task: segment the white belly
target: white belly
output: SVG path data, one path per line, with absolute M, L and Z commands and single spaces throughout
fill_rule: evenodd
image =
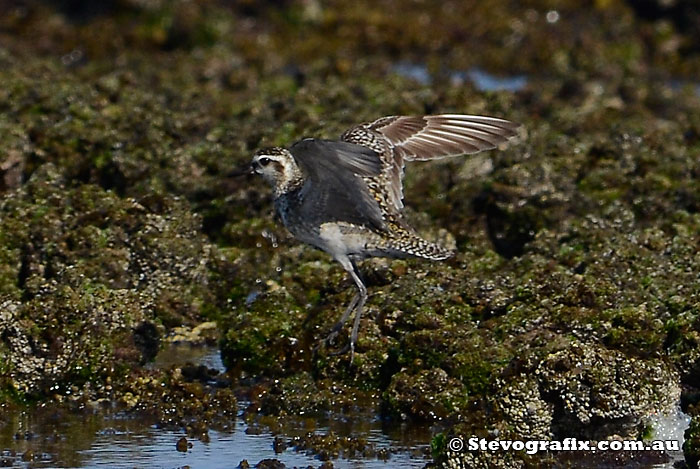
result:
M 363 232 L 354 225 L 331 222 L 320 225 L 319 240 L 318 247 L 327 252 L 336 259 L 352 255 L 361 255 L 364 253 L 366 244 L 368 240 L 368 232 Z

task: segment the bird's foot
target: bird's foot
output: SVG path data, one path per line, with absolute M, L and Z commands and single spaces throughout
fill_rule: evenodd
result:
M 323 339 L 318 342 L 313 349 L 314 355 L 323 346 L 329 346 L 335 344 L 335 341 L 339 334 L 342 329 L 343 324 L 337 323 L 331 329 L 327 336 Z M 347 352 L 347 346 L 339 351 L 334 352 L 329 355 L 338 355 L 343 354 Z
M 343 355 L 349 352 L 351 355 L 350 360 L 350 364 L 352 364 L 354 357 L 354 341 L 351 341 L 339 350 L 332 351 L 328 353 L 328 356 L 338 356 Z M 336 338 L 339 334 L 342 324 L 340 328 L 333 327 L 333 329 L 323 341 L 319 343 L 315 349 L 315 351 L 319 348 L 321 344 L 328 345 L 333 344 Z
M 344 322 L 337 322 L 331 329 L 329 333 L 325 339 L 324 338 L 323 343 L 327 345 L 331 345 L 335 343 L 335 340 L 344 326 Z
M 334 344 L 336 339 L 340 332 L 336 330 L 332 330 L 323 341 L 323 343 L 327 345 L 331 345 Z
M 351 351 L 352 347 L 348 343 L 347 345 L 340 349 L 335 351 L 329 352 L 328 356 L 336 356 L 343 355 L 350 351 Z
M 332 356 L 336 356 L 343 355 L 349 352 L 350 352 L 350 365 L 352 365 L 354 358 L 354 343 L 350 342 L 352 343 L 349 343 L 341 349 L 336 351 L 331 352 L 327 355 Z

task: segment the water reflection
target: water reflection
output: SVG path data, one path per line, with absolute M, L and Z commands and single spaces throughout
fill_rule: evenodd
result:
M 288 467 L 318 467 L 322 463 L 316 455 L 294 451 L 293 438 L 311 431 L 322 436 L 331 432 L 336 435 L 363 438 L 390 462 L 375 458 L 341 458 L 333 461 L 335 468 L 380 468 L 388 465 L 418 468 L 425 466 L 432 431 L 429 427 L 384 422 L 372 409 L 346 414 L 336 414 L 290 421 L 279 435 L 274 435 L 263 425 L 257 425 L 255 416 L 242 417 L 248 402 L 239 401 L 239 416 L 233 428 L 210 428 L 207 442 L 186 437 L 191 446 L 185 453 L 176 449 L 177 442 L 185 435 L 184 431 L 159 428 L 152 417 L 122 413 L 110 414 L 86 410 L 74 412 L 62 407 L 46 406 L 31 409 L 3 408 L 0 414 L 0 466 L 27 468 L 180 468 L 186 466 L 194 468 L 234 468 L 245 458 L 252 466 L 264 459 L 277 459 Z M 192 363 L 224 372 L 217 348 L 173 344 L 161 352 L 152 367 L 163 368 Z M 287 442 L 287 449 L 276 454 L 273 444 L 276 436 Z
M 60 407 L 43 406 L 29 410 L 5 407 L 0 410 L 0 467 L 35 468 L 180 468 L 188 466 L 194 468 L 234 468 L 245 458 L 252 466 L 264 459 L 277 459 L 288 467 L 319 467 L 322 462 L 314 453 L 294 450 L 294 439 L 309 433 L 366 439 L 376 456 L 346 458 L 343 454 L 332 462 L 335 468 L 365 468 L 370 469 L 388 467 L 423 468 L 428 461 L 428 447 L 431 436 L 439 430 L 425 425 L 391 422 L 382 419 L 372 407 L 363 406 L 347 413 L 329 413 L 321 416 L 288 418 L 277 433 L 270 432 L 263 419 L 254 413 L 244 415 L 250 404 L 241 398 L 239 402 L 239 415 L 234 425 L 227 428 L 210 428 L 207 442 L 187 437 L 183 431 L 159 428 L 153 417 L 121 413 L 106 414 L 86 410 L 76 413 Z M 193 362 L 223 373 L 224 369 L 218 350 L 212 347 L 197 347 L 186 345 L 169 345 L 158 357 L 152 366 L 162 369 Z M 653 438 L 682 440 L 690 418 L 679 411 L 670 416 L 656 416 L 649 421 L 654 430 Z M 671 461 L 655 468 L 670 468 L 683 459 L 682 453 L 670 454 Z M 184 437 L 191 446 L 185 451 L 176 450 L 177 441 Z M 584 463 L 590 455 L 579 455 Z

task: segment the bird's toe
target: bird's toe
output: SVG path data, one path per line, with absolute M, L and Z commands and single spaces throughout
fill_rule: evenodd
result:
M 351 351 L 351 347 L 349 343 L 342 348 L 338 350 L 330 352 L 328 356 L 336 356 L 343 355 Z

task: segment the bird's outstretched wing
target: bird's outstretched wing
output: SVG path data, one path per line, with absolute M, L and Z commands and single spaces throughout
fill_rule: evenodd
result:
M 491 117 L 455 114 L 421 116 L 390 116 L 356 126 L 346 131 L 341 137 L 342 141 L 353 143 L 372 149 L 380 155 L 383 165 L 382 172 L 389 186 L 389 198 L 398 211 L 403 207 L 402 184 L 404 161 L 440 159 L 446 157 L 477 153 L 481 151 L 493 149 L 507 142 L 518 135 L 517 130 L 521 125 L 505 120 Z
M 364 179 L 381 175 L 383 164 L 376 152 L 366 147 L 346 142 L 311 139 L 304 139 L 293 145 L 290 150 L 298 165 L 308 178 L 302 190 L 303 203 L 299 209 L 311 218 L 319 218 L 330 221 L 342 221 L 383 231 L 387 227 L 378 203 L 370 192 Z

